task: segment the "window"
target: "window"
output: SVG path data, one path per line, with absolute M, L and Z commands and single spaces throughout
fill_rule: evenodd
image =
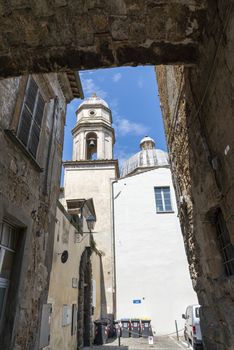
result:
M 224 265 L 227 276 L 231 276 L 234 275 L 234 247 L 232 243 L 231 242 L 229 233 L 221 210 L 219 209 L 216 214 L 215 219 L 215 221 L 220 250 L 222 255 Z
M 196 307 L 195 310 L 195 317 L 198 318 L 200 317 L 200 307 Z
M 154 189 L 155 193 L 156 209 L 157 213 L 168 212 L 172 212 L 171 198 L 170 191 L 170 187 L 155 187 Z
M 17 238 L 17 233 L 16 228 L 4 222 L 0 224 L 0 334 L 3 326 L 5 307 L 6 305 L 7 295 L 9 287 L 10 279 L 13 263 L 16 248 Z
M 28 80 L 24 101 L 19 121 L 17 136 L 24 145 L 33 156 L 36 159 L 37 150 L 39 142 L 41 127 L 45 103 L 41 95 L 38 87 L 34 79 L 30 76 Z

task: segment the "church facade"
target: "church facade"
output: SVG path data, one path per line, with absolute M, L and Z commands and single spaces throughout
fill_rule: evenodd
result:
M 167 153 L 155 148 L 155 141 L 149 137 L 145 137 L 140 144 L 141 150 L 130 158 L 123 166 L 121 178 L 114 185 L 115 246 L 116 261 L 117 313 L 117 319 L 130 318 L 151 319 L 152 329 L 158 334 L 166 334 L 175 332 L 175 320 L 177 321 L 179 329 L 183 329 L 184 323 L 181 316 L 188 304 L 197 304 L 197 298 L 192 286 L 181 232 L 177 215 L 177 204 L 171 176 Z

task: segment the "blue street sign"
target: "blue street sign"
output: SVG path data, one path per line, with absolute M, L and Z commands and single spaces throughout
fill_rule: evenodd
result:
M 139 300 L 133 300 L 133 304 L 140 304 L 141 302 L 141 300 L 137 299 Z

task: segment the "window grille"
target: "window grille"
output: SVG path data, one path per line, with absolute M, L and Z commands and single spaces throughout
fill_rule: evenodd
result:
M 231 276 L 234 275 L 234 247 L 230 239 L 230 236 L 221 210 L 219 209 L 216 214 L 215 218 L 215 222 L 217 231 L 217 236 L 221 253 L 222 254 L 223 262 L 227 276 Z
M 154 190 L 155 194 L 156 208 L 157 213 L 170 212 L 172 212 L 171 196 L 170 191 L 170 187 L 155 187 Z
M 36 158 L 37 151 L 40 137 L 41 127 L 45 103 L 40 93 L 37 85 L 33 78 L 30 75 L 27 85 L 26 92 L 23 105 L 21 112 L 18 130 L 17 135 L 18 137 L 32 155 Z

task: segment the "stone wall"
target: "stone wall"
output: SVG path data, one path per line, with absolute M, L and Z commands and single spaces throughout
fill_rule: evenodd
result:
M 60 71 L 67 67 L 75 69 L 88 69 L 100 67 L 143 64 L 180 64 L 196 62 L 198 55 L 198 39 L 203 26 L 206 1 L 194 0 L 160 0 L 80 0 L 76 1 L 60 0 L 42 1 L 16 0 L 1 3 L 0 8 L 1 21 L 0 26 L 0 76 L 4 77 L 13 76 L 30 72 L 37 73 L 41 72 Z
M 9 293 L 6 312 L 7 317 L 4 327 L 4 338 L 0 341 L 7 349 L 22 350 L 38 348 L 40 324 L 40 317 L 42 304 L 47 302 L 48 282 L 51 266 L 56 204 L 59 194 L 60 177 L 66 102 L 58 80 L 57 73 L 43 76 L 33 76 L 46 102 L 40 139 L 36 160 L 25 151 L 24 147 L 20 146 L 13 130 L 16 130 L 25 92 L 27 77 L 4 80 L 0 82 L 0 147 L 2 151 L 0 155 L 0 221 L 5 220 L 13 224 L 18 228 L 19 236 Z
M 164 67 L 157 67 L 157 76 L 172 170 L 174 175 L 174 185 L 178 194 L 179 214 L 192 278 L 194 287 L 198 294 L 199 301 L 202 306 L 201 318 L 204 341 L 206 350 L 233 350 L 234 338 L 234 329 L 233 318 L 234 310 L 233 295 L 234 283 L 233 276 L 228 276 L 224 266 L 217 236 L 217 229 L 214 223 L 214 218 L 219 207 L 222 211 L 233 247 L 234 241 L 234 164 L 233 160 L 234 140 L 233 98 L 234 94 L 233 52 L 234 42 L 234 7 L 232 1 L 208 1 L 207 21 L 200 48 L 200 59 L 198 64 L 191 68 L 170 66 Z

